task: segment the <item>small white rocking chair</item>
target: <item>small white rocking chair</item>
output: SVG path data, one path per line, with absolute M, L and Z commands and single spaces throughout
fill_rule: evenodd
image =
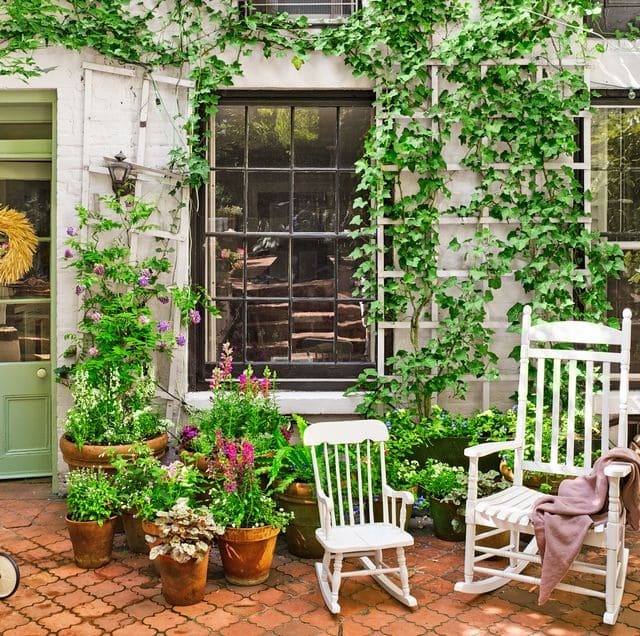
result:
M 541 563 L 534 537 L 524 549 L 520 549 L 520 534 L 534 535 L 529 515 L 541 492 L 523 486 L 523 470 L 569 476 L 588 475 L 592 468 L 592 451 L 599 447 L 603 454 L 612 446 L 627 447 L 627 411 L 631 326 L 631 311 L 624 309 L 621 331 L 599 324 L 569 321 L 531 325 L 531 307 L 525 307 L 522 326 L 516 433 L 516 440 L 505 443 L 487 443 L 466 449 L 465 453 L 470 459 L 468 497 L 466 511 L 466 533 L 464 580 L 455 584 L 456 591 L 474 594 L 496 590 L 511 580 L 540 585 L 540 577 L 522 573 L 530 563 Z M 613 464 L 604 471 L 609 481 L 608 517 L 606 522 L 590 528 L 583 544 L 604 549 L 604 562 L 593 564 L 576 559 L 570 567 L 573 571 L 604 576 L 604 586 L 596 588 L 560 582 L 555 588 L 600 598 L 605 601 L 604 624 L 616 624 L 626 577 L 628 550 L 625 546 L 625 510 L 620 500 L 620 480 L 631 470 L 626 464 Z M 478 457 L 501 451 L 514 451 L 513 486 L 484 498 L 477 498 Z M 484 547 L 480 539 L 510 529 L 508 544 L 498 548 Z M 610 391 L 610 372 L 619 373 L 619 386 L 616 406 Z M 494 555 L 507 560 L 503 569 L 482 564 Z M 612 413 L 618 414 L 617 435 L 609 433 Z M 527 412 L 535 414 L 530 425 L 534 430 L 527 433 Z M 535 384 L 535 391 L 529 394 L 530 378 Z M 528 372 L 535 367 L 535 375 Z
M 388 438 L 388 431 L 384 423 L 376 420 L 317 422 L 307 427 L 304 434 L 304 445 L 311 447 L 321 527 L 316 530 L 317 540 L 325 550 L 322 563 L 316 563 L 316 572 L 324 601 L 333 614 L 341 612 L 338 599 L 341 582 L 344 577 L 370 575 L 384 589 L 407 606 L 416 607 L 417 601 L 410 593 L 404 547 L 413 545 L 413 536 L 404 530 L 406 518 L 406 504 L 413 504 L 413 496 L 410 492 L 393 490 L 386 483 L 384 443 Z M 358 557 L 364 569 L 343 571 L 343 559 Z M 391 567 L 383 562 L 383 550 L 395 547 L 397 566 Z M 382 520 L 374 520 L 374 503 L 377 499 L 382 501 Z M 396 575 L 399 584 L 393 581 L 389 575 Z M 381 484 L 376 493 L 376 483 Z

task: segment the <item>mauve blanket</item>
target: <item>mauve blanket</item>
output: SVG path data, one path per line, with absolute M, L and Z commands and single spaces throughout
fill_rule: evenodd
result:
M 604 468 L 614 462 L 630 464 L 632 471 L 621 483 L 621 500 L 627 511 L 627 521 L 636 531 L 640 526 L 640 457 L 628 448 L 616 448 L 607 452 L 595 462 L 590 475 L 562 481 L 557 496 L 549 495 L 539 498 L 535 503 L 530 518 L 534 526 L 535 536 L 542 561 L 541 578 L 539 593 L 539 605 L 546 601 L 556 585 L 561 581 L 579 552 L 587 532 L 593 523 L 601 523 L 607 519 L 609 479 L 604 475 Z

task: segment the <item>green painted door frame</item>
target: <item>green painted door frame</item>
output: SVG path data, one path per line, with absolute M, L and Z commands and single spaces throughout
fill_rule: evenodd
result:
M 38 245 L 31 269 L 20 280 L 0 286 L 0 319 L 4 341 L 0 343 L 0 479 L 45 476 L 52 476 L 52 489 L 57 492 L 57 461 L 56 386 L 52 363 L 56 355 L 56 246 L 55 183 L 56 91 L 24 90 L 0 91 L 0 206 L 8 206 L 25 214 L 33 225 L 38 237 Z

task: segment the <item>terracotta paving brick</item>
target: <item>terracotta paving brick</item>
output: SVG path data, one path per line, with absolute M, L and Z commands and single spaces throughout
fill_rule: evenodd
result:
M 159 633 L 156 630 L 148 626 L 137 623 L 135 626 L 135 630 L 129 627 L 126 627 L 115 630 L 111 636 L 135 636 L 155 636 Z
M 248 620 L 252 623 L 267 630 L 270 630 L 287 622 L 289 622 L 290 617 L 273 609 L 267 609 L 267 610 L 251 615 Z
M 166 610 L 143 620 L 142 622 L 146 625 L 155 629 L 160 633 L 164 633 L 168 630 L 184 623 L 188 620 L 184 617 L 171 610 Z
M 211 629 L 198 624 L 192 621 L 191 621 L 174 628 L 167 630 L 163 636 L 208 636 L 212 634 Z
M 57 636 L 100 636 L 104 633 L 102 629 L 87 623 L 84 623 L 65 629 L 59 631 Z
M 74 612 L 85 619 L 101 616 L 108 614 L 114 611 L 114 607 L 99 599 L 96 599 L 88 603 L 81 604 L 73 608 Z
M 106 634 L 111 634 L 116 630 L 123 627 L 133 625 L 137 626 L 137 620 L 123 612 L 115 611 L 111 613 L 94 619 L 91 621 L 96 627 L 102 630 Z
M 61 606 L 49 600 L 44 600 L 42 602 L 23 608 L 21 613 L 25 616 L 36 621 L 43 617 L 50 616 L 62 610 Z
M 82 622 L 82 619 L 68 610 L 63 610 L 58 613 L 40 620 L 39 623 L 46 628 L 50 630 L 50 633 L 54 633 L 62 629 L 76 625 Z
M 3 636 L 48 636 L 49 632 L 44 628 L 38 625 L 31 623 L 13 628 L 3 632 Z
M 217 631 L 225 627 L 228 627 L 241 621 L 241 619 L 235 615 L 223 609 L 218 608 L 197 617 L 195 620 L 198 624 Z
M 128 614 L 141 621 L 146 618 L 165 610 L 164 606 L 152 601 L 146 599 L 128 606 L 122 609 Z

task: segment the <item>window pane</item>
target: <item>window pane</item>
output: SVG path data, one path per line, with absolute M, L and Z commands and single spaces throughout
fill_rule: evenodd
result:
M 214 210 L 209 212 L 214 218 L 210 218 L 209 231 L 223 232 L 229 230 L 242 231 L 244 227 L 243 209 L 244 205 L 244 192 L 243 173 L 218 170 L 212 175 L 212 186 L 214 190 L 214 197 L 215 203 Z
M 630 170 L 625 170 L 622 175 L 622 196 L 620 202 L 620 210 L 622 221 L 622 232 L 640 232 L 640 170 L 634 169 Z
M 240 301 L 228 301 L 222 300 L 215 303 L 220 312 L 220 317 L 212 321 L 215 329 L 215 346 L 210 348 L 214 360 L 218 359 L 222 345 L 226 342 L 230 343 L 234 352 L 234 360 L 240 361 L 243 359 L 244 343 L 244 322 L 243 303 Z
M 340 111 L 340 140 L 338 158 L 338 164 L 340 168 L 352 168 L 355 162 L 362 156 L 364 148 L 364 140 L 367 132 L 372 124 L 372 112 L 370 107 L 343 107 Z
M 357 195 L 356 189 L 359 179 L 353 172 L 341 172 L 339 175 L 339 205 L 340 211 L 339 213 L 340 223 L 338 231 L 347 231 L 355 228 L 350 224 L 356 214 L 360 216 L 365 224 L 368 220 L 368 215 L 367 211 L 362 209 L 353 210 L 353 202 Z
M 622 156 L 622 162 L 625 167 L 629 167 L 636 168 L 640 167 L 640 109 L 623 109 L 621 114 Z
M 290 174 L 286 172 L 267 173 L 262 171 L 248 174 L 248 231 L 275 232 L 288 231 L 290 223 Z
M 35 304 L 0 304 L 0 324 L 3 328 L 0 332 L 0 362 L 17 361 L 48 360 L 50 356 L 50 342 L 49 338 L 50 322 L 50 307 L 48 303 L 39 303 Z
M 293 297 L 335 297 L 334 264 L 335 258 L 334 254 L 335 242 L 329 239 L 294 239 L 293 244 L 292 255 Z
M 249 360 L 259 361 L 284 362 L 289 361 L 289 305 L 288 301 L 267 303 L 250 301 L 247 306 L 248 340 L 248 348 L 247 355 Z
M 294 181 L 295 196 L 294 201 L 294 232 L 336 232 L 335 173 L 296 173 Z
M 358 293 L 354 276 L 357 264 L 355 260 L 350 256 L 356 245 L 361 242 L 354 239 L 342 239 L 338 241 L 338 294 L 340 297 L 347 296 L 357 296 Z
M 283 237 L 264 236 L 257 239 L 250 239 L 248 243 L 247 264 L 247 296 L 274 297 L 285 297 L 289 295 L 289 240 Z
M 248 111 L 249 115 L 249 167 L 289 167 L 291 151 L 291 109 L 287 107 L 249 107 Z
M 294 108 L 294 165 L 301 167 L 334 167 L 336 163 L 336 108 L 305 108 Z
M 245 106 L 220 106 L 216 115 L 214 140 L 215 146 L 215 166 L 220 167 L 239 167 L 244 165 L 245 111 Z
M 244 270 L 245 252 L 242 239 L 231 236 L 212 238 L 208 240 L 209 248 L 208 253 L 213 259 L 211 271 L 211 281 L 214 291 L 214 295 L 218 297 L 242 297 L 244 293 Z
M 51 195 L 50 180 L 12 179 L 0 179 L 0 203 L 24 213 L 33 225 L 37 235 L 41 237 L 47 237 L 49 233 L 50 205 Z M 32 164 L 38 167 L 45 167 L 46 171 L 50 173 L 50 164 Z
M 608 296 L 613 308 L 612 314 L 618 317 L 622 315 L 622 311 L 626 308 L 630 308 L 633 316 L 640 316 L 640 260 L 640 250 L 624 251 L 625 270 L 619 280 L 609 279 Z M 632 329 L 631 373 L 640 373 L 640 323 L 634 319 Z
M 337 327 L 338 345 L 337 361 L 370 361 L 369 353 L 368 334 L 369 332 L 366 326 L 365 308 L 368 306 L 363 303 L 341 302 L 338 305 Z M 344 343 L 348 343 L 348 348 Z
M 33 298 L 37 297 L 44 298 L 48 298 L 50 294 L 50 245 L 47 241 L 38 245 L 33 259 L 31 268 L 22 276 L 20 280 L 4 285 L 0 285 L 0 298 L 5 297 Z

